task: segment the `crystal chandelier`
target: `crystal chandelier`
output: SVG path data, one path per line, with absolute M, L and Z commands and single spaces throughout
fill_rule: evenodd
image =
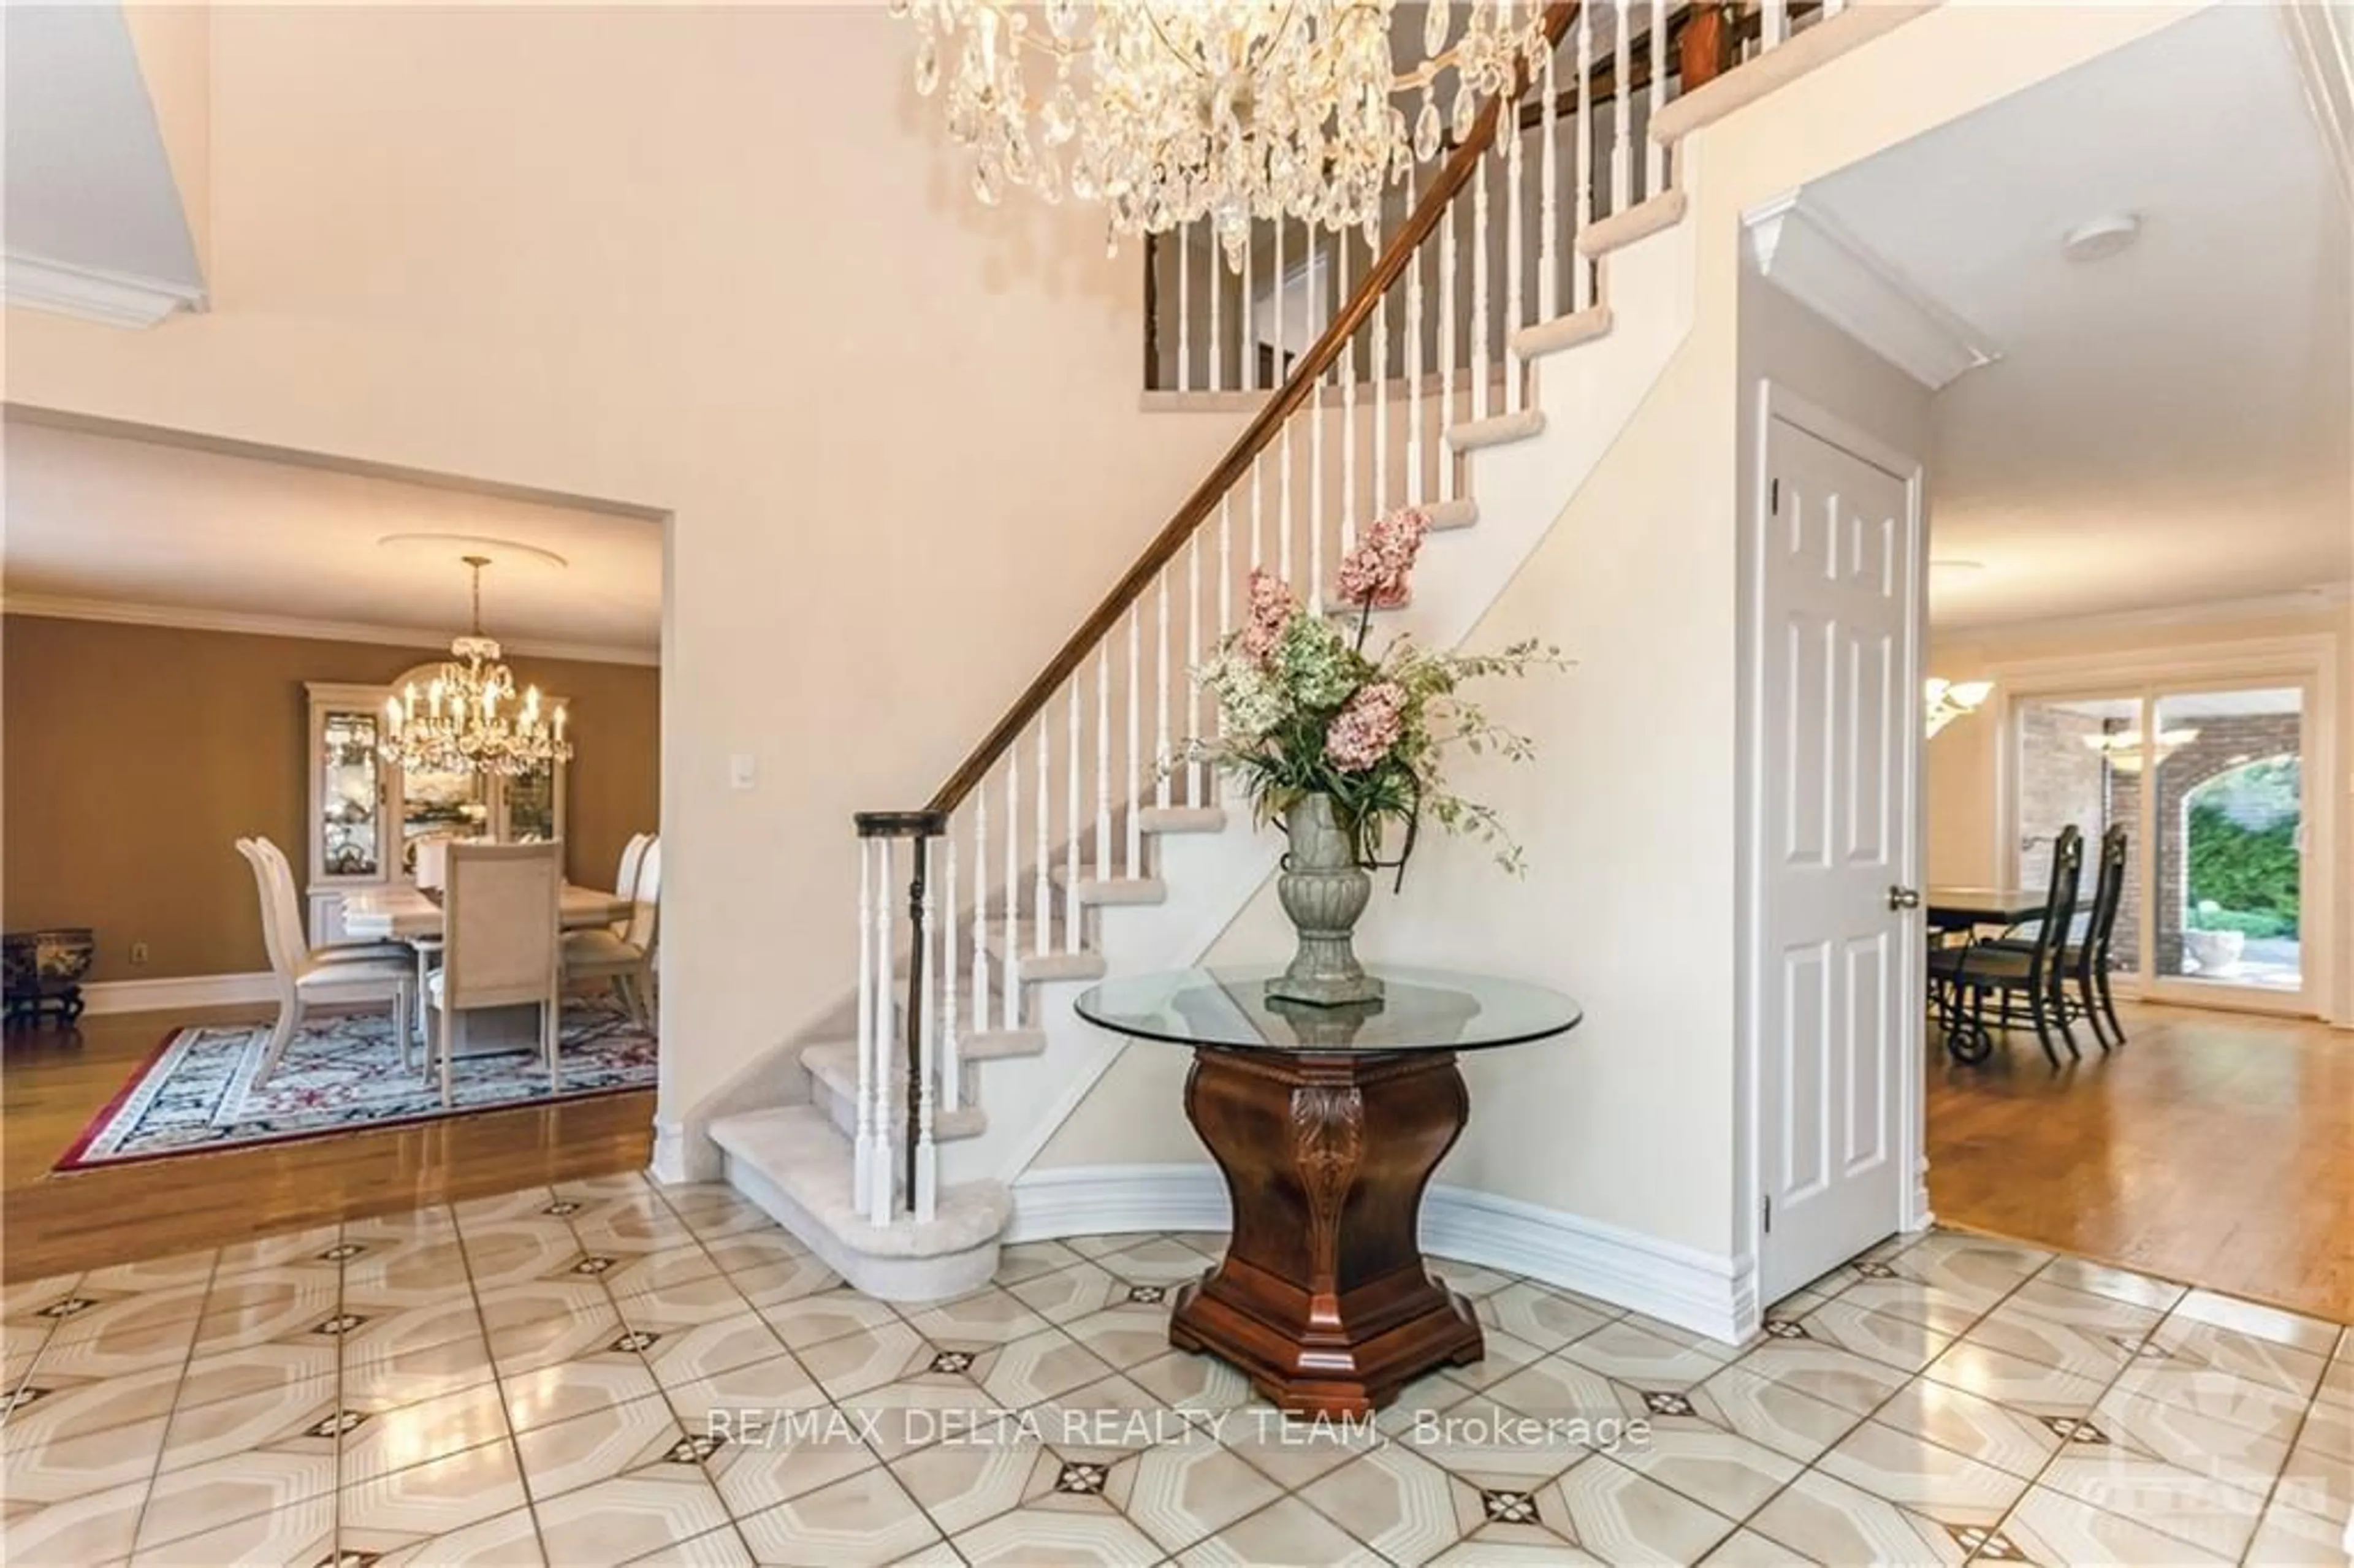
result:
M 948 78 L 948 129 L 974 155 L 973 191 L 993 206 L 1006 185 L 1032 186 L 1050 205 L 1068 195 L 1108 206 L 1111 249 L 1122 235 L 1158 234 L 1207 217 L 1235 269 L 1252 220 L 1288 218 L 1336 231 L 1356 225 L 1376 238 L 1384 187 L 1442 148 L 1442 116 L 1456 143 L 1469 137 L 1482 98 L 1510 91 L 1521 63 L 1539 64 L 1547 48 L 1540 0 L 1428 0 L 1418 52 L 1393 53 L 1392 23 L 1399 0 L 1045 0 L 1041 8 L 1008 0 L 889 0 L 893 13 L 911 17 L 917 35 L 915 86 L 928 96 Z
M 2143 735 L 2137 727 L 2081 736 L 2084 744 L 2095 751 L 2118 773 L 2138 774 L 2146 763 L 2161 764 L 2175 752 L 2197 740 L 2200 732 L 2196 726 L 2159 730 L 2146 745 Z
M 407 773 L 484 773 L 512 779 L 572 758 L 573 747 L 566 737 L 567 710 L 560 703 L 544 713 L 537 686 L 528 687 L 519 695 L 498 641 L 482 634 L 481 620 L 481 574 L 490 558 L 472 554 L 461 558 L 472 570 L 472 630 L 451 641 L 451 658 L 421 690 L 415 682 L 387 701 L 385 736 L 378 747 L 383 757 Z

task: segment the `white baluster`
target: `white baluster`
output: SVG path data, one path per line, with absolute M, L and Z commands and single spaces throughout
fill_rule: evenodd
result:
M 1201 662 L 1202 597 L 1201 577 L 1203 538 L 1198 529 L 1188 543 L 1188 609 L 1186 647 L 1186 738 L 1190 756 L 1193 742 L 1202 736 L 1199 691 L 1190 673 Z M 1197 760 L 1189 760 L 1187 804 L 1197 807 L 1205 803 L 1204 765 Z
M 946 1097 L 947 1109 L 957 1109 L 959 1096 L 955 1066 L 960 1054 L 960 1036 L 963 994 L 952 969 L 960 958 L 959 851 L 952 821 L 945 836 L 945 887 L 942 900 L 943 915 L 940 980 L 944 1012 L 939 1056 L 942 1077 L 935 1083 L 931 1095 Z
M 1614 134 L 1609 174 L 1612 215 L 1624 213 L 1631 204 L 1631 146 L 1630 114 L 1634 53 L 1631 44 L 1631 11 L 1636 0 L 1618 0 L 1615 5 L 1616 38 L 1611 76 L 1615 87 L 1613 125 Z
M 1233 539 L 1231 493 L 1230 490 L 1220 498 L 1217 604 L 1219 638 L 1222 642 L 1232 630 Z
M 1108 881 L 1116 876 L 1110 811 L 1112 794 L 1112 744 L 1110 643 L 1108 637 L 1097 649 L 1096 742 L 1096 844 L 1094 863 L 1097 880 Z
M 1223 260 L 1221 245 L 1214 226 L 1205 226 L 1208 252 L 1204 260 L 1209 287 L 1209 329 L 1208 390 L 1224 391 L 1223 366 L 1224 334 L 1221 323 L 1222 301 L 1227 279 L 1227 271 Z
M 1287 581 L 1293 581 L 1292 498 L 1292 419 L 1287 418 L 1280 429 L 1279 483 L 1278 515 L 1279 573 Z M 1314 590 L 1320 597 L 1320 585 Z
M 1009 749 L 1005 787 L 1002 936 L 1002 961 L 998 979 L 1001 992 L 1002 1026 L 1009 1031 L 1019 1029 L 1023 1022 L 1022 989 L 1017 979 L 1020 952 L 1017 922 L 1020 878 L 1018 845 L 1021 827 L 1020 755 L 1018 746 Z
M 854 1115 L 854 1207 L 862 1213 L 868 1208 L 873 1150 L 872 1106 L 878 979 L 875 965 L 875 841 L 862 837 L 859 842 L 860 874 L 858 903 L 859 965 L 857 1000 L 857 1058 Z
M 1388 347 L 1388 291 L 1384 291 L 1377 301 L 1373 331 L 1371 376 L 1373 393 L 1372 438 L 1373 460 L 1368 488 L 1371 514 L 1378 515 L 1386 509 L 1389 439 L 1387 413 Z
M 1524 323 L 1523 207 L 1524 137 L 1519 126 L 1519 106 L 1517 99 L 1506 98 L 1498 107 L 1498 133 L 1507 138 L 1503 161 L 1506 187 L 1506 270 L 1505 315 L 1499 342 L 1504 346 L 1505 411 L 1517 412 L 1524 399 L 1524 379 L 1508 350 L 1511 334 Z
M 1171 647 L 1169 569 L 1164 567 L 1157 580 L 1156 736 L 1153 799 L 1156 807 L 1166 808 L 1171 804 L 1171 774 L 1173 764 L 1173 741 L 1171 729 L 1171 690 L 1175 673 L 1171 669 Z M 1189 560 L 1193 558 L 1190 547 L 1198 546 L 1199 530 L 1189 540 Z
M 1243 362 L 1243 390 L 1257 391 L 1259 382 L 1257 366 L 1259 340 L 1254 308 L 1256 280 L 1253 254 L 1255 242 L 1256 220 L 1246 225 L 1243 255 L 1243 268 L 1239 282 L 1240 291 L 1236 311 L 1242 332 L 1240 353 Z
M 1594 222 L 1594 141 L 1596 129 L 1592 93 L 1593 51 L 1592 8 L 1581 4 L 1575 18 L 1576 123 L 1575 129 L 1575 232 L 1582 236 Z M 1572 274 L 1572 311 L 1583 311 L 1592 304 L 1593 270 L 1573 246 L 1569 253 Z
M 1557 46 L 1548 46 L 1543 57 L 1539 85 L 1542 115 L 1541 184 L 1538 320 L 1549 323 L 1559 314 L 1559 240 L 1557 149 L 1559 128 L 1556 79 Z
M 1063 951 L 1069 955 L 1078 952 L 1080 923 L 1077 897 L 1081 879 L 1082 802 L 1082 675 L 1076 671 L 1070 680 L 1067 706 L 1066 800 L 1066 842 L 1065 850 L 1064 927 Z
M 1285 319 L 1285 222 L 1279 216 L 1273 223 L 1273 250 L 1272 302 L 1274 347 L 1270 387 L 1280 387 L 1287 377 Z
M 1307 417 L 1310 422 L 1310 491 L 1309 514 L 1310 577 L 1320 596 L 1326 583 L 1325 540 L 1327 519 L 1324 498 L 1324 442 L 1323 430 L 1326 410 L 1323 378 L 1320 374 L 1312 384 Z
M 910 1077 L 915 1101 L 909 1107 L 907 1136 L 916 1143 L 916 1190 L 907 1197 L 917 1224 L 934 1219 L 937 1181 L 934 1142 L 934 1108 L 940 1056 L 939 1019 L 935 1005 L 938 965 L 933 957 L 940 934 L 935 916 L 936 890 L 927 876 L 920 903 L 921 928 L 917 947 L 921 974 L 920 997 L 910 1000 L 918 1005 L 916 1073 Z M 928 863 L 929 841 L 917 837 L 912 849 L 919 867 Z
M 1427 245 L 1417 245 L 1411 259 L 1406 305 L 1406 395 L 1409 415 L 1407 422 L 1405 501 L 1418 504 L 1426 493 L 1423 426 L 1425 410 L 1423 326 L 1424 319 L 1424 257 Z M 1406 176 L 1405 200 L 1408 212 L 1416 209 L 1416 170 L 1410 164 Z
M 1440 291 L 1439 350 L 1441 385 L 1439 426 L 1442 435 L 1455 423 L 1455 386 L 1458 355 L 1456 322 L 1457 278 L 1460 243 L 1458 215 L 1464 204 L 1455 198 L 1442 210 L 1438 225 Z M 1439 493 L 1442 499 L 1455 499 L 1458 482 L 1458 465 L 1442 443 L 1439 454 Z
M 1128 616 L 1126 703 L 1126 769 L 1120 793 L 1126 804 L 1126 875 L 1132 880 L 1138 877 L 1140 853 L 1141 761 L 1140 737 L 1140 669 L 1141 662 L 1140 606 L 1132 600 Z M 1162 585 L 1165 614 L 1165 577 Z
M 989 876 L 988 789 L 986 779 L 974 791 L 973 861 L 975 883 L 972 904 L 972 921 L 970 1012 L 974 1032 L 987 1032 L 991 1018 L 988 990 L 989 966 L 986 939 L 989 923 L 986 912 Z M 1009 874 L 1006 886 L 1010 889 L 1013 883 Z
M 872 1224 L 884 1226 L 891 1222 L 895 1193 L 892 1150 L 891 1069 L 898 1035 L 892 914 L 896 887 L 892 840 L 879 839 L 878 889 L 875 916 L 875 960 L 877 992 L 872 1133 L 867 1144 L 869 1165 L 866 1185 L 866 1213 Z
M 1761 51 L 1773 49 L 1787 40 L 1790 32 L 1787 0 L 1764 0 L 1761 44 Z
M 1254 454 L 1250 474 L 1249 559 L 1252 568 L 1262 570 L 1268 565 L 1263 546 L 1263 509 L 1264 489 L 1262 455 Z
M 1490 413 L 1490 341 L 1491 335 L 1489 252 L 1491 147 L 1476 161 L 1472 177 L 1474 183 L 1471 325 L 1470 397 L 1473 419 L 1484 419 Z
M 1191 390 L 1190 287 L 1190 224 L 1172 230 L 1169 238 L 1174 241 L 1178 255 L 1177 275 L 1178 281 L 1177 331 L 1178 352 L 1177 389 L 1182 392 Z
M 1647 102 L 1647 125 L 1654 124 L 1664 103 L 1668 69 L 1666 53 L 1668 21 L 1666 0 L 1649 0 L 1650 72 Z M 1664 188 L 1665 149 L 1662 143 L 1647 134 L 1644 138 L 1646 163 L 1646 196 L 1660 196 Z
M 1341 394 L 1341 436 L 1340 546 L 1344 556 L 1354 547 L 1357 525 L 1357 444 L 1356 423 L 1357 401 L 1356 334 L 1352 333 L 1343 345 L 1338 363 Z M 1348 298 L 1346 257 L 1353 241 L 1353 231 L 1344 230 L 1339 236 L 1343 261 L 1340 297 Z
M 1033 925 L 1033 951 L 1042 958 L 1048 953 L 1052 907 L 1050 884 L 1050 746 L 1044 716 L 1039 722 L 1035 757 L 1035 779 L 1036 793 Z

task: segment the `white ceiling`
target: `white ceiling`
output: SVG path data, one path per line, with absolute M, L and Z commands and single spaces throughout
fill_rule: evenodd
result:
M 1805 188 L 1801 200 L 1831 217 L 1938 304 L 1981 331 L 2004 355 L 1938 393 L 1929 478 L 1933 557 L 1978 561 L 1984 569 L 1932 572 L 1933 619 L 1945 629 L 2268 596 L 2349 579 L 2354 566 L 2348 214 L 2283 29 L 2270 6 L 2221 5 Z M 2143 218 L 2139 242 L 2105 262 L 2069 262 L 2060 242 L 2078 224 L 2115 212 Z
M 122 8 L 114 5 L 10 5 L 0 16 L 5 40 L 5 214 L 7 252 L 201 291 L 203 281 L 169 162 Z
M 492 496 L 454 489 L 12 419 L 6 429 L 5 537 L 0 542 L 9 609 L 101 601 L 137 619 L 262 618 L 298 631 L 315 622 L 402 632 L 433 642 L 465 628 L 469 575 L 458 558 L 471 551 L 493 557 L 483 577 L 484 630 L 511 644 L 543 652 L 652 657 L 658 652 L 663 578 L 661 526 L 645 518 Z M 455 540 L 380 545 L 397 533 L 486 536 L 531 547 L 479 550 Z M 552 551 L 568 563 L 560 568 L 531 552 Z

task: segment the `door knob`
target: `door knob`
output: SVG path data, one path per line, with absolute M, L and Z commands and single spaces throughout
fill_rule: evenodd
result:
M 1921 896 L 1918 890 L 1900 885 L 1890 885 L 1887 896 L 1889 908 L 1893 911 L 1901 911 L 1920 907 Z

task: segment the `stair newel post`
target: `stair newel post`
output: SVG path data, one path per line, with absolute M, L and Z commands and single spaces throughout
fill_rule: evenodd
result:
M 1078 891 L 1082 877 L 1081 848 L 1084 835 L 1082 829 L 1082 722 L 1083 673 L 1075 673 L 1069 686 L 1067 707 L 1067 751 L 1065 758 L 1066 779 L 1066 821 L 1067 831 L 1065 852 L 1063 952 L 1075 955 L 1079 949 Z M 1041 921 L 1047 919 L 1047 912 L 1042 908 Z
M 1019 842 L 1021 837 L 1021 749 L 1018 744 L 1008 749 L 1005 786 L 1004 843 L 1002 932 L 1002 939 L 999 980 L 1002 1027 L 1009 1031 L 1021 1027 L 1021 991 L 1015 977 L 1021 955 L 1018 941 L 1018 911 L 1020 904 Z
M 959 1082 L 960 1038 L 963 996 L 955 967 L 960 958 L 960 844 L 952 824 L 944 824 L 945 866 L 940 968 L 942 1018 L 935 1094 L 945 1110 L 955 1111 L 960 1104 L 960 1086 Z
M 991 1022 L 988 986 L 989 967 L 986 947 L 990 842 L 988 833 L 988 792 L 985 783 L 975 790 L 972 848 L 974 884 L 972 905 L 970 963 L 970 1025 L 976 1033 L 988 1031 Z
M 925 1223 L 935 1215 L 937 1167 L 934 1159 L 934 1110 L 942 1022 L 936 1003 L 938 965 L 930 961 L 938 927 L 934 886 L 929 876 L 931 829 L 928 828 L 914 840 L 909 906 L 912 931 L 904 1145 L 904 1192 L 917 1223 Z
M 1140 672 L 1142 661 L 1140 605 L 1131 605 L 1128 621 L 1126 680 L 1126 756 L 1122 792 L 1127 804 L 1124 851 L 1125 875 L 1131 879 L 1140 878 L 1141 780 Z M 1161 578 L 1162 615 L 1165 625 L 1165 568 Z
M 1113 756 L 1111 702 L 1111 644 L 1108 638 L 1098 646 L 1097 663 L 1096 743 L 1096 849 L 1093 862 L 1097 878 L 1108 882 L 1117 875 L 1111 818 Z M 1076 912 L 1076 900 L 1070 907 Z
M 874 1044 L 877 1036 L 876 1016 L 878 980 L 875 961 L 875 843 L 862 833 L 858 845 L 860 870 L 858 902 L 857 1067 L 853 1182 L 854 1209 L 867 1211 L 873 1162 L 871 1110 Z
M 876 1224 L 888 1224 L 894 1198 L 890 1152 L 889 1071 L 892 1042 L 896 1034 L 893 893 L 894 856 L 889 838 L 877 840 L 878 866 L 874 929 L 875 1006 L 874 1035 L 870 1044 L 871 1065 L 861 1074 L 862 1098 L 867 1108 L 867 1122 L 860 1141 L 867 1153 L 863 1186 L 866 1216 Z

